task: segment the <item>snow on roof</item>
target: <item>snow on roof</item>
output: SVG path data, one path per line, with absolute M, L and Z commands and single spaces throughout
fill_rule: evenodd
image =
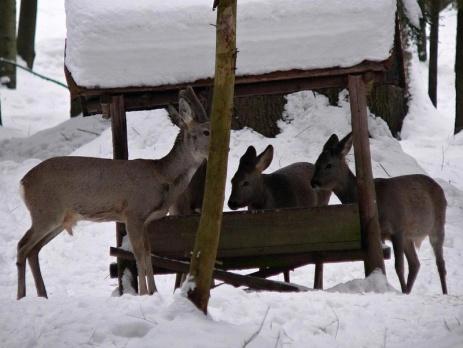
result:
M 78 85 L 88 87 L 104 87 L 153 86 L 189 82 L 213 76 L 215 55 L 215 27 L 216 13 L 211 10 L 213 0 L 139 0 L 135 1 L 119 0 L 66 0 L 67 32 L 67 42 L 65 63 Z M 283 1 L 265 0 L 238 0 L 237 46 L 239 51 L 237 61 L 237 75 L 257 74 L 294 69 L 306 69 L 353 66 L 365 60 L 380 61 L 387 59 L 393 46 L 396 0 L 287 0 Z

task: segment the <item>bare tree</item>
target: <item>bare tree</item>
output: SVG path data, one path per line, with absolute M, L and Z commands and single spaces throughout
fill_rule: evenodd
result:
M 12 61 L 16 60 L 16 0 L 0 0 L 0 57 Z M 9 88 L 13 89 L 16 88 L 16 65 L 0 62 L 0 83 L 4 84 Z
M 437 106 L 437 84 L 438 62 L 438 44 L 439 22 L 440 0 L 433 0 L 430 4 L 430 18 L 431 22 L 430 39 L 429 67 L 428 86 L 428 94 L 434 106 Z
M 417 40 L 417 44 L 418 56 L 420 61 L 426 61 L 427 59 L 427 49 L 426 26 L 426 4 L 425 0 L 418 0 L 418 3 L 420 7 L 422 12 L 422 16 L 419 20 L 420 27 L 419 28 Z
M 17 47 L 18 55 L 22 57 L 26 62 L 28 67 L 32 69 L 35 56 L 35 36 L 36 28 L 37 6 L 37 0 L 21 0 L 20 12 L 18 30 L 17 43 Z
M 457 26 L 456 41 L 455 75 L 456 106 L 455 128 L 454 130 L 455 134 L 463 129 L 463 0 L 458 0 Z
M 236 49 L 236 16 L 237 0 L 220 0 L 213 3 L 218 6 L 216 32 L 216 53 L 215 74 L 211 118 L 211 135 L 207 168 L 205 193 L 201 217 L 191 261 L 188 279 L 194 284 L 188 293 L 188 298 L 201 310 L 206 314 L 214 265 L 216 258 L 219 239 L 223 208 L 228 156 L 235 77 Z

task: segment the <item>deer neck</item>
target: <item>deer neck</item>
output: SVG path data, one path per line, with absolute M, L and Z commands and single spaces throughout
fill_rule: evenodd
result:
M 358 201 L 357 189 L 356 178 L 349 168 L 346 163 L 344 170 L 345 174 L 341 176 L 341 181 L 340 179 L 334 188 L 333 191 L 338 197 L 343 204 L 353 203 Z
M 262 174 L 255 191 L 255 193 L 253 201 L 251 205 L 252 209 L 261 209 L 270 208 L 268 204 L 271 204 L 272 198 L 270 193 L 268 189 L 267 188 L 265 181 L 267 175 L 266 174 Z
M 169 181 L 169 184 L 175 188 L 175 192 L 183 192 L 187 187 L 190 182 L 192 177 L 203 161 L 199 156 L 194 156 L 194 150 L 187 147 L 182 140 L 184 135 L 181 131 L 176 139 L 172 150 L 164 157 L 157 162 L 159 163 L 158 170 L 161 175 Z

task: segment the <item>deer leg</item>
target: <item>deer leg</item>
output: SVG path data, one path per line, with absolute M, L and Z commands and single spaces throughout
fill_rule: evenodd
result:
M 151 253 L 151 249 L 148 238 L 147 237 L 145 233 L 144 238 L 145 253 L 146 257 L 145 262 L 147 273 L 147 275 L 148 291 L 150 295 L 157 291 L 154 278 L 153 266 L 152 262 Z
M 32 226 L 25 234 L 18 243 L 17 248 L 17 265 L 18 279 L 17 298 L 18 300 L 26 296 L 26 286 L 25 282 L 26 272 L 26 262 L 27 254 L 25 249 L 31 236 L 34 232 Z
M 139 294 L 144 295 L 148 294 L 147 286 L 146 281 L 146 257 L 143 234 L 143 223 L 139 223 L 138 219 L 131 218 L 133 219 L 128 218 L 126 224 L 128 236 L 130 240 L 133 250 L 133 252 L 136 262 L 138 274 L 139 288 Z
M 443 244 L 444 238 L 432 238 L 430 235 L 430 240 L 435 256 L 439 275 L 443 294 L 447 294 L 446 275 L 446 270 L 445 261 L 443 255 Z M 443 232 L 441 235 L 444 236 Z
M 38 255 L 42 247 L 46 245 L 60 233 L 62 232 L 63 228 L 60 226 L 48 234 L 41 240 L 36 244 L 27 257 L 29 264 L 35 283 L 38 296 L 48 298 L 44 282 L 41 273 Z
M 395 268 L 401 287 L 402 292 L 405 293 L 406 291 L 406 285 L 404 275 L 404 249 L 402 236 L 400 236 L 392 235 L 391 240 L 393 247 L 394 254 L 395 260 Z
M 146 275 L 148 283 L 148 290 L 150 295 L 157 291 L 155 285 L 153 267 L 151 255 L 151 246 L 149 240 L 149 231 L 147 227 L 151 222 L 160 218 L 167 214 L 168 210 L 155 210 L 145 219 L 143 227 L 143 243 L 146 257 L 145 258 L 146 271 Z
M 405 255 L 407 259 L 409 271 L 407 281 L 406 292 L 408 295 L 411 291 L 419 270 L 420 268 L 420 264 L 413 241 L 406 241 L 404 247 Z

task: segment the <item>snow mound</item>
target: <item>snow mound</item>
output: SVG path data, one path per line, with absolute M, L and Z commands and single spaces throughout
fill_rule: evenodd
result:
M 41 131 L 29 137 L 23 138 L 13 137 L 0 141 L 0 160 L 11 160 L 18 161 L 31 158 L 43 160 L 55 156 L 67 155 L 99 136 L 105 129 L 109 127 L 109 121 L 96 117 L 76 117 L 64 122 L 55 127 Z
M 378 293 L 395 292 L 399 292 L 389 284 L 385 275 L 378 269 L 373 272 L 365 279 L 354 279 L 344 283 L 339 284 L 331 288 L 325 291 L 331 292 L 348 293 L 367 293 L 371 292 Z
M 184 0 L 161 1 L 141 0 L 134 2 L 122 0 L 66 0 L 67 38 L 65 63 L 78 85 L 89 87 L 117 87 L 149 85 L 153 86 L 193 81 L 213 77 L 215 53 L 215 30 L 216 12 L 211 11 L 211 0 Z M 288 0 L 284 2 L 268 0 L 241 0 L 238 5 L 237 26 L 237 75 L 259 74 L 281 70 L 322 68 L 338 66 L 347 67 L 360 63 L 364 60 L 381 61 L 389 57 L 393 43 L 396 0 Z

